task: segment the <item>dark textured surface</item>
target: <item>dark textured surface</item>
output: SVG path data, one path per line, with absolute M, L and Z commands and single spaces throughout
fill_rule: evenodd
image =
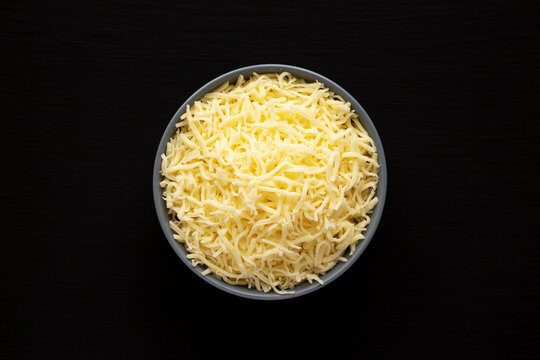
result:
M 232 5 L 227 3 L 110 1 L 104 2 L 9 1 L 0 3 L 0 36 L 2 93 L 0 147 L 2 158 L 0 279 L 1 283 L 0 358 L 185 358 L 215 350 L 225 354 L 299 354 L 309 348 L 331 358 L 352 353 L 361 358 L 537 358 L 539 354 L 539 231 L 534 210 L 538 209 L 539 71 L 539 2 L 408 2 L 400 4 L 384 1 L 366 5 L 305 3 Z M 204 83 L 229 70 L 256 63 L 284 63 L 308 68 L 333 79 L 357 98 L 371 116 L 385 145 L 390 181 L 385 212 L 375 238 L 358 262 L 344 275 L 324 289 L 307 296 L 282 302 L 264 303 L 229 296 L 200 280 L 178 259 L 161 233 L 152 203 L 151 176 L 154 153 L 165 126 L 180 104 Z

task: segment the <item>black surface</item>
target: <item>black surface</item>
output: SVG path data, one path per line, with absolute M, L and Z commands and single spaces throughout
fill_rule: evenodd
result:
M 234 6 L 230 3 L 109 1 L 105 2 L 10 1 L 0 3 L 2 107 L 1 268 L 0 358 L 190 358 L 214 350 L 229 355 L 276 356 L 314 350 L 329 358 L 354 354 L 358 358 L 538 358 L 539 352 L 539 279 L 538 210 L 539 70 L 539 2 L 382 2 L 367 4 L 323 3 L 252 3 Z M 204 83 L 229 70 L 256 63 L 284 63 L 308 68 L 331 78 L 355 96 L 371 116 L 384 143 L 390 173 L 386 209 L 375 238 L 361 258 L 345 275 L 320 291 L 297 299 L 268 303 L 233 297 L 201 281 L 176 257 L 159 228 L 152 201 L 151 180 L 154 153 L 165 126 L 182 102 Z

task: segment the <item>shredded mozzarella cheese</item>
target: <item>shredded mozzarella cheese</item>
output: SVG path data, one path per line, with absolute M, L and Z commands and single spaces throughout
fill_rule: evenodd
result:
M 344 254 L 348 248 L 351 255 L 370 221 L 369 214 L 378 201 L 375 192 L 378 181 L 378 159 L 374 142 L 363 128 L 350 104 L 319 82 L 309 83 L 284 72 L 280 74 L 255 74 L 246 80 L 242 75 L 234 84 L 226 83 L 187 108 L 177 124 L 178 131 L 170 140 L 162 157 L 163 197 L 172 217 L 170 225 L 175 233 L 174 238 L 185 245 L 193 265 L 205 266 L 204 275 L 211 274 L 231 284 L 244 285 L 264 292 L 291 293 L 294 286 L 306 281 L 317 281 L 339 261 L 346 261 Z

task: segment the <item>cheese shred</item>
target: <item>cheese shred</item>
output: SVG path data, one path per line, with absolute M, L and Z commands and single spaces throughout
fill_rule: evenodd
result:
M 176 134 L 171 138 L 162 157 L 163 197 L 171 215 L 170 226 L 175 233 L 174 238 L 185 245 L 193 266 L 202 265 L 204 275 L 212 274 L 230 284 L 247 286 L 263 292 L 292 293 L 295 286 L 305 281 L 322 283 L 321 277 L 340 261 L 346 261 L 345 252 L 352 254 L 370 220 L 369 215 L 378 201 L 375 192 L 378 181 L 378 167 L 377 150 L 373 140 L 361 125 L 351 105 L 319 82 L 307 82 L 284 72 L 280 74 L 254 74 L 246 80 L 242 75 L 233 83 L 226 83 L 190 106 L 178 121 Z

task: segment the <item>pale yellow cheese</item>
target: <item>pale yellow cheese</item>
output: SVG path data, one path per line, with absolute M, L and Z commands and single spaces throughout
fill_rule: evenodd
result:
M 362 127 L 350 105 L 319 82 L 308 83 L 285 72 L 279 74 L 254 74 L 248 80 L 241 76 L 234 84 L 226 83 L 188 107 L 177 123 L 178 131 L 170 140 L 162 157 L 163 196 L 172 216 L 170 223 L 175 239 L 185 245 L 193 265 L 205 266 L 204 275 L 213 274 L 230 284 L 243 285 L 265 292 L 289 293 L 298 283 L 317 281 L 339 261 L 346 261 L 344 254 L 348 248 L 351 255 L 370 221 L 369 214 L 377 202 L 375 191 L 378 181 L 377 151 L 373 141 Z

